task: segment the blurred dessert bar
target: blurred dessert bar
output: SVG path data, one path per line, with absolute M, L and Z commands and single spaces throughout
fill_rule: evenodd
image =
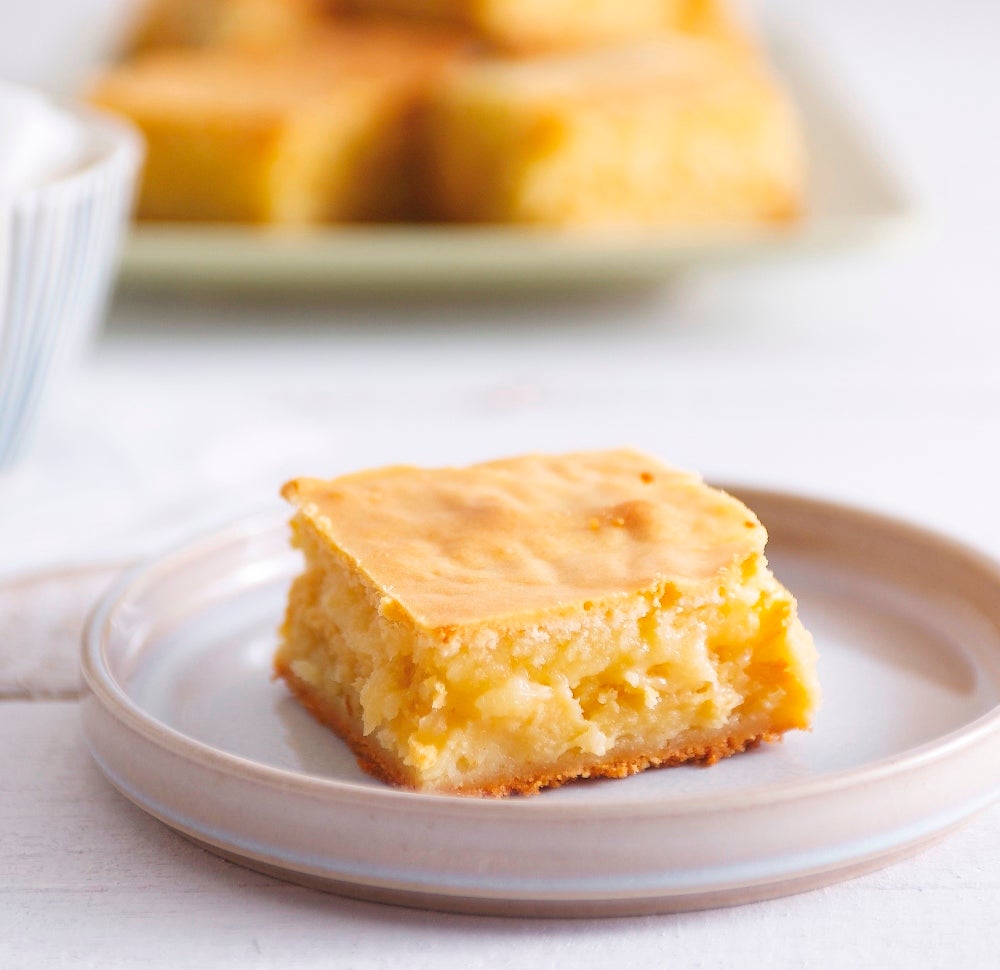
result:
M 131 117 L 146 135 L 148 153 L 138 210 L 143 218 L 307 224 L 324 221 L 395 219 L 409 217 L 413 190 L 413 114 L 442 69 L 460 56 L 464 41 L 452 33 L 391 25 L 347 23 L 327 26 L 304 40 L 271 48 L 236 45 L 154 51 L 109 70 L 92 93 L 93 102 Z
M 343 0 L 343 4 L 357 11 L 385 13 L 444 21 L 473 31 L 488 43 L 501 49 L 524 53 L 614 44 L 642 39 L 661 31 L 685 30 L 705 16 L 706 10 L 715 6 L 716 0 Z
M 427 112 L 428 174 L 440 219 L 561 225 L 689 225 L 788 220 L 800 212 L 804 166 L 796 119 L 789 101 L 750 46 L 721 42 L 714 37 L 673 34 L 639 45 L 528 59 L 495 59 L 469 63 L 452 70 Z
M 304 36 L 321 23 L 330 6 L 329 0 L 152 0 L 146 7 L 131 42 L 131 51 L 135 53 L 168 47 L 204 46 L 221 43 L 244 43 L 268 46 Z

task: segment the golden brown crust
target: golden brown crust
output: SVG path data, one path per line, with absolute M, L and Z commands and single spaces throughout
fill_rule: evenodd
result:
M 555 455 L 530 454 L 459 468 L 380 467 L 331 479 L 298 478 L 281 489 L 329 551 L 344 558 L 418 625 L 429 629 L 526 618 L 530 614 L 651 590 L 668 581 L 681 589 L 715 581 L 721 570 L 763 553 L 767 532 L 744 504 L 690 474 L 629 448 Z
M 530 795 L 580 779 L 593 778 L 621 778 L 655 767 L 667 767 L 687 763 L 711 765 L 722 759 L 754 747 L 763 742 L 781 741 L 781 732 L 755 728 L 745 734 L 717 732 L 694 740 L 682 737 L 664 749 L 650 753 L 614 754 L 607 760 L 596 759 L 546 773 L 497 778 L 488 783 L 473 786 L 435 789 L 436 793 L 494 797 L 502 797 L 514 794 Z M 359 717 L 349 710 L 349 699 L 342 708 L 331 704 L 291 671 L 289 666 L 279 659 L 275 663 L 275 672 L 317 720 L 332 730 L 350 747 L 362 769 L 371 775 L 394 786 L 417 789 L 414 776 L 375 741 L 363 735 Z

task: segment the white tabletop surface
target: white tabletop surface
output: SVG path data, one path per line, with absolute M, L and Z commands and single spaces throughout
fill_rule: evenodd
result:
M 574 966 L 948 967 L 991 968 L 1000 965 L 1000 804 L 921 856 L 823 891 L 731 910 L 607 921 L 507 920 L 439 915 L 354 902 L 287 885 L 221 861 L 181 839 L 113 792 L 90 762 L 78 730 L 74 653 L 79 614 L 110 573 L 25 585 L 22 578 L 64 566 L 127 562 L 251 510 L 277 505 L 276 487 L 293 473 L 327 474 L 381 462 L 457 462 L 536 449 L 553 450 L 630 443 L 716 478 L 805 491 L 876 507 L 942 529 L 1000 558 L 1000 271 L 1000 128 L 998 124 L 1000 7 L 976 0 L 954 4 L 801 0 L 843 83 L 843 96 L 866 116 L 922 206 L 921 226 L 894 244 L 685 277 L 660 290 L 600 297 L 338 303 L 118 298 L 94 352 L 61 390 L 29 460 L 0 483 L 0 967 L 489 967 Z

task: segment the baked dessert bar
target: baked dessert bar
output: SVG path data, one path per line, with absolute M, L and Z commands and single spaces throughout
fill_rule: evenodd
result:
M 144 12 L 131 39 L 130 53 L 147 52 L 155 49 L 232 43 L 271 46 L 300 38 L 324 22 L 331 5 L 327 0 L 153 0 Z
M 698 25 L 717 5 L 719 0 L 570 0 L 344 0 L 344 6 L 358 11 L 400 14 L 404 16 L 445 21 L 473 31 L 488 44 L 507 51 L 525 53 L 609 45 L 641 39 L 659 31 L 685 29 Z
M 441 71 L 458 57 L 466 42 L 452 33 L 377 24 L 348 23 L 330 27 L 301 42 L 266 49 L 240 45 L 152 52 L 110 70 L 96 86 L 92 101 L 127 116 L 139 125 L 147 141 L 147 157 L 138 206 L 139 216 L 146 219 L 238 221 L 291 225 L 325 222 L 407 218 L 413 199 L 416 174 L 411 142 L 416 109 Z
M 292 585 L 274 669 L 305 706 L 351 746 L 363 768 L 389 783 L 427 791 L 487 795 L 530 793 L 580 777 L 620 777 L 654 766 L 693 761 L 709 763 L 808 724 L 818 701 L 815 646 L 796 615 L 796 602 L 767 569 L 764 527 L 738 500 L 639 452 L 619 450 L 554 456 L 532 455 L 458 469 L 384 468 L 325 481 L 303 477 L 285 485 L 283 495 L 296 506 L 292 540 L 305 556 L 305 570 Z
M 428 173 L 438 218 L 457 221 L 525 223 L 558 226 L 685 226 L 785 222 L 797 216 L 802 208 L 804 163 L 797 121 L 789 100 L 749 46 L 704 37 L 674 35 L 637 46 L 521 60 L 504 59 L 470 62 L 450 72 L 427 113 Z

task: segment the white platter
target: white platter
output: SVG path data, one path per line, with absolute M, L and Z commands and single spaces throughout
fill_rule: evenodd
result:
M 940 536 L 881 516 L 801 497 L 736 488 L 770 529 L 769 554 L 777 575 L 795 592 L 820 649 L 824 705 L 813 730 L 706 768 L 666 768 L 622 780 L 584 782 L 529 798 L 497 800 L 424 795 L 389 788 L 363 774 L 341 742 L 304 713 L 268 675 L 287 583 L 299 564 L 286 545 L 285 526 L 270 519 L 249 521 L 131 572 L 108 594 L 89 622 L 83 651 L 85 732 L 96 761 L 113 784 L 146 811 L 220 855 L 273 874 L 356 897 L 457 911 L 541 915 L 614 915 L 732 904 L 812 888 L 885 864 L 939 837 L 1000 796 L 1000 566 Z
M 910 222 L 910 205 L 897 177 L 855 115 L 856 106 L 843 101 L 842 83 L 834 70 L 825 68 L 808 41 L 796 33 L 769 44 L 775 65 L 798 105 L 803 127 L 809 170 L 805 218 L 797 226 L 736 229 L 597 233 L 539 230 L 518 227 L 403 225 L 336 227 L 294 232 L 227 225 L 146 223 L 135 226 L 124 255 L 122 279 L 130 287 L 147 290 L 195 288 L 380 294 L 437 291 L 506 292 L 525 288 L 572 289 L 653 284 L 684 270 L 769 257 L 782 257 L 870 241 Z

